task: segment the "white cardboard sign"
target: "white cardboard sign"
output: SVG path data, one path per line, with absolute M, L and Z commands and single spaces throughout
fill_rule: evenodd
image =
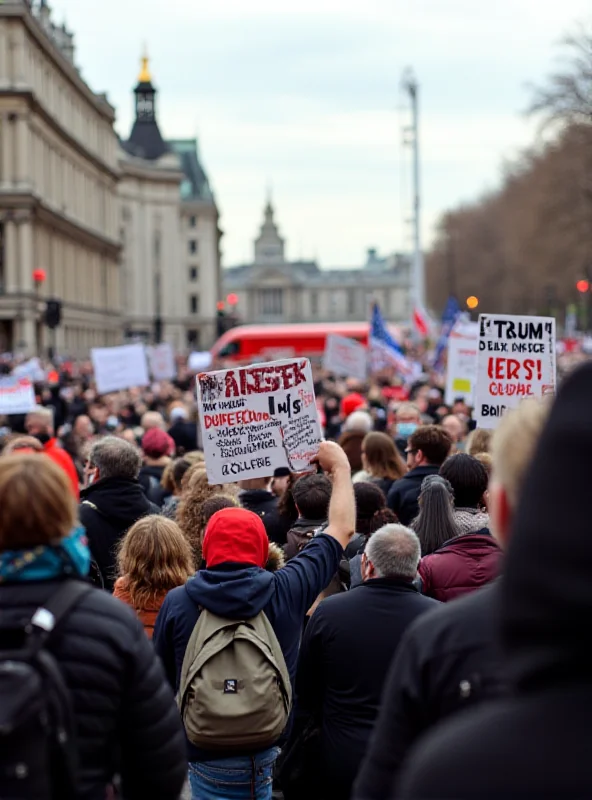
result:
M 200 374 L 196 377 L 199 414 L 208 480 L 211 484 L 230 483 L 246 479 L 271 476 L 277 467 L 287 467 L 296 472 L 311 470 L 310 461 L 318 453 L 321 437 L 310 362 L 305 358 L 266 363 Z
M 147 348 L 147 353 L 150 366 L 150 371 L 154 380 L 159 381 L 173 380 L 177 375 L 174 353 L 172 346 L 166 342 L 161 344 Z
M 462 321 L 455 325 L 449 337 L 448 347 L 445 403 L 451 407 L 456 399 L 462 398 L 468 405 L 473 406 L 477 376 L 478 341 L 479 327 L 477 323 Z
M 208 369 L 212 363 L 212 357 L 209 351 L 193 351 L 188 358 L 188 369 L 192 372 L 199 372 Z
M 363 345 L 352 339 L 334 334 L 329 334 L 326 339 L 325 351 L 323 361 L 323 368 L 336 375 L 355 378 L 361 381 L 365 380 L 367 376 L 367 350 Z
M 0 414 L 25 414 L 34 409 L 36 405 L 33 385 L 28 378 L 6 377 L 0 378 Z
M 545 317 L 498 315 L 482 314 L 479 318 L 479 345 L 477 382 L 475 406 L 477 425 L 483 428 L 495 428 L 504 412 L 515 408 L 527 397 L 539 398 L 556 393 L 556 339 L 555 318 Z
M 45 381 L 46 375 L 45 371 L 41 366 L 39 358 L 35 357 L 18 365 L 13 369 L 12 374 L 16 377 L 23 378 L 27 378 L 34 382 L 41 382 Z
M 115 347 L 103 348 L 95 348 L 91 350 L 91 358 L 94 370 L 97 389 L 100 394 L 108 393 L 135 387 L 146 386 L 150 383 L 145 348 L 143 344 L 133 344 Z

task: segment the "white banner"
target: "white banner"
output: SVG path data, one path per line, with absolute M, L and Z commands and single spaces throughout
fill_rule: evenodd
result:
M 296 472 L 311 470 L 310 461 L 318 453 L 321 437 L 310 363 L 306 358 L 273 362 L 197 375 L 197 390 L 199 413 L 208 480 L 212 484 L 235 482 L 246 479 L 271 476 L 277 467 L 287 467 Z
M 97 390 L 101 394 L 109 393 L 134 387 L 146 386 L 150 383 L 145 350 L 143 343 L 105 348 L 95 348 L 91 350 L 91 358 L 93 365 Z
M 367 376 L 367 351 L 364 345 L 352 339 L 334 334 L 327 335 L 322 368 L 336 375 L 355 378 L 361 381 L 365 381 Z
M 445 403 L 451 407 L 456 400 L 461 398 L 470 406 L 474 405 L 475 388 L 477 376 L 478 339 L 479 327 L 477 323 L 459 321 L 454 327 L 449 337 L 448 346 L 446 385 Z
M 517 407 L 524 398 L 531 397 L 537 398 L 556 393 L 556 340 L 555 319 L 548 317 L 493 315 L 482 314 L 479 318 L 479 341 L 478 370 L 475 409 L 478 428 L 495 428 L 504 411 Z
M 147 352 L 152 378 L 156 381 L 172 380 L 176 377 L 177 373 L 173 348 L 169 343 L 162 343 L 156 346 L 147 347 Z
M 34 409 L 36 405 L 34 390 L 31 382 L 26 378 L 4 377 L 0 379 L 0 414 L 25 414 Z
M 200 352 L 196 351 L 191 353 L 190 354 L 188 360 L 188 368 L 190 372 L 200 372 L 209 368 L 212 363 L 212 357 L 209 351 Z
M 39 358 L 35 357 L 18 365 L 13 369 L 12 374 L 16 377 L 27 378 L 34 382 L 45 382 L 46 374 L 44 370 L 41 366 Z

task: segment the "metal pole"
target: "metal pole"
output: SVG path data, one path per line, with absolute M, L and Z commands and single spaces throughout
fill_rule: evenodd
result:
M 414 215 L 413 220 L 414 232 L 413 236 L 414 242 L 413 273 L 413 304 L 421 308 L 425 307 L 425 283 L 423 254 L 421 244 L 421 211 L 420 188 L 420 158 L 419 135 L 419 85 L 412 70 L 408 68 L 403 77 L 403 86 L 411 98 L 412 123 L 411 130 L 412 134 L 413 162 L 413 171 Z

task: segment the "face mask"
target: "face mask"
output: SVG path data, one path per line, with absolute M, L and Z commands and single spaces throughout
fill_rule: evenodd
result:
M 404 438 L 407 438 L 413 434 L 418 429 L 418 424 L 413 422 L 404 422 L 397 424 L 397 431 L 398 435 Z
M 37 433 L 39 434 L 35 434 L 35 438 L 43 445 L 47 444 L 50 441 L 51 437 L 49 434 L 45 433 Z

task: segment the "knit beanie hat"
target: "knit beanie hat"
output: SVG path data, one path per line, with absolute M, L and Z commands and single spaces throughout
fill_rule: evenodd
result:
M 203 557 L 208 568 L 224 563 L 230 562 L 253 565 L 264 569 L 268 558 L 269 542 L 263 522 L 255 513 L 241 508 L 226 508 L 213 515 L 207 526 L 202 547 Z

